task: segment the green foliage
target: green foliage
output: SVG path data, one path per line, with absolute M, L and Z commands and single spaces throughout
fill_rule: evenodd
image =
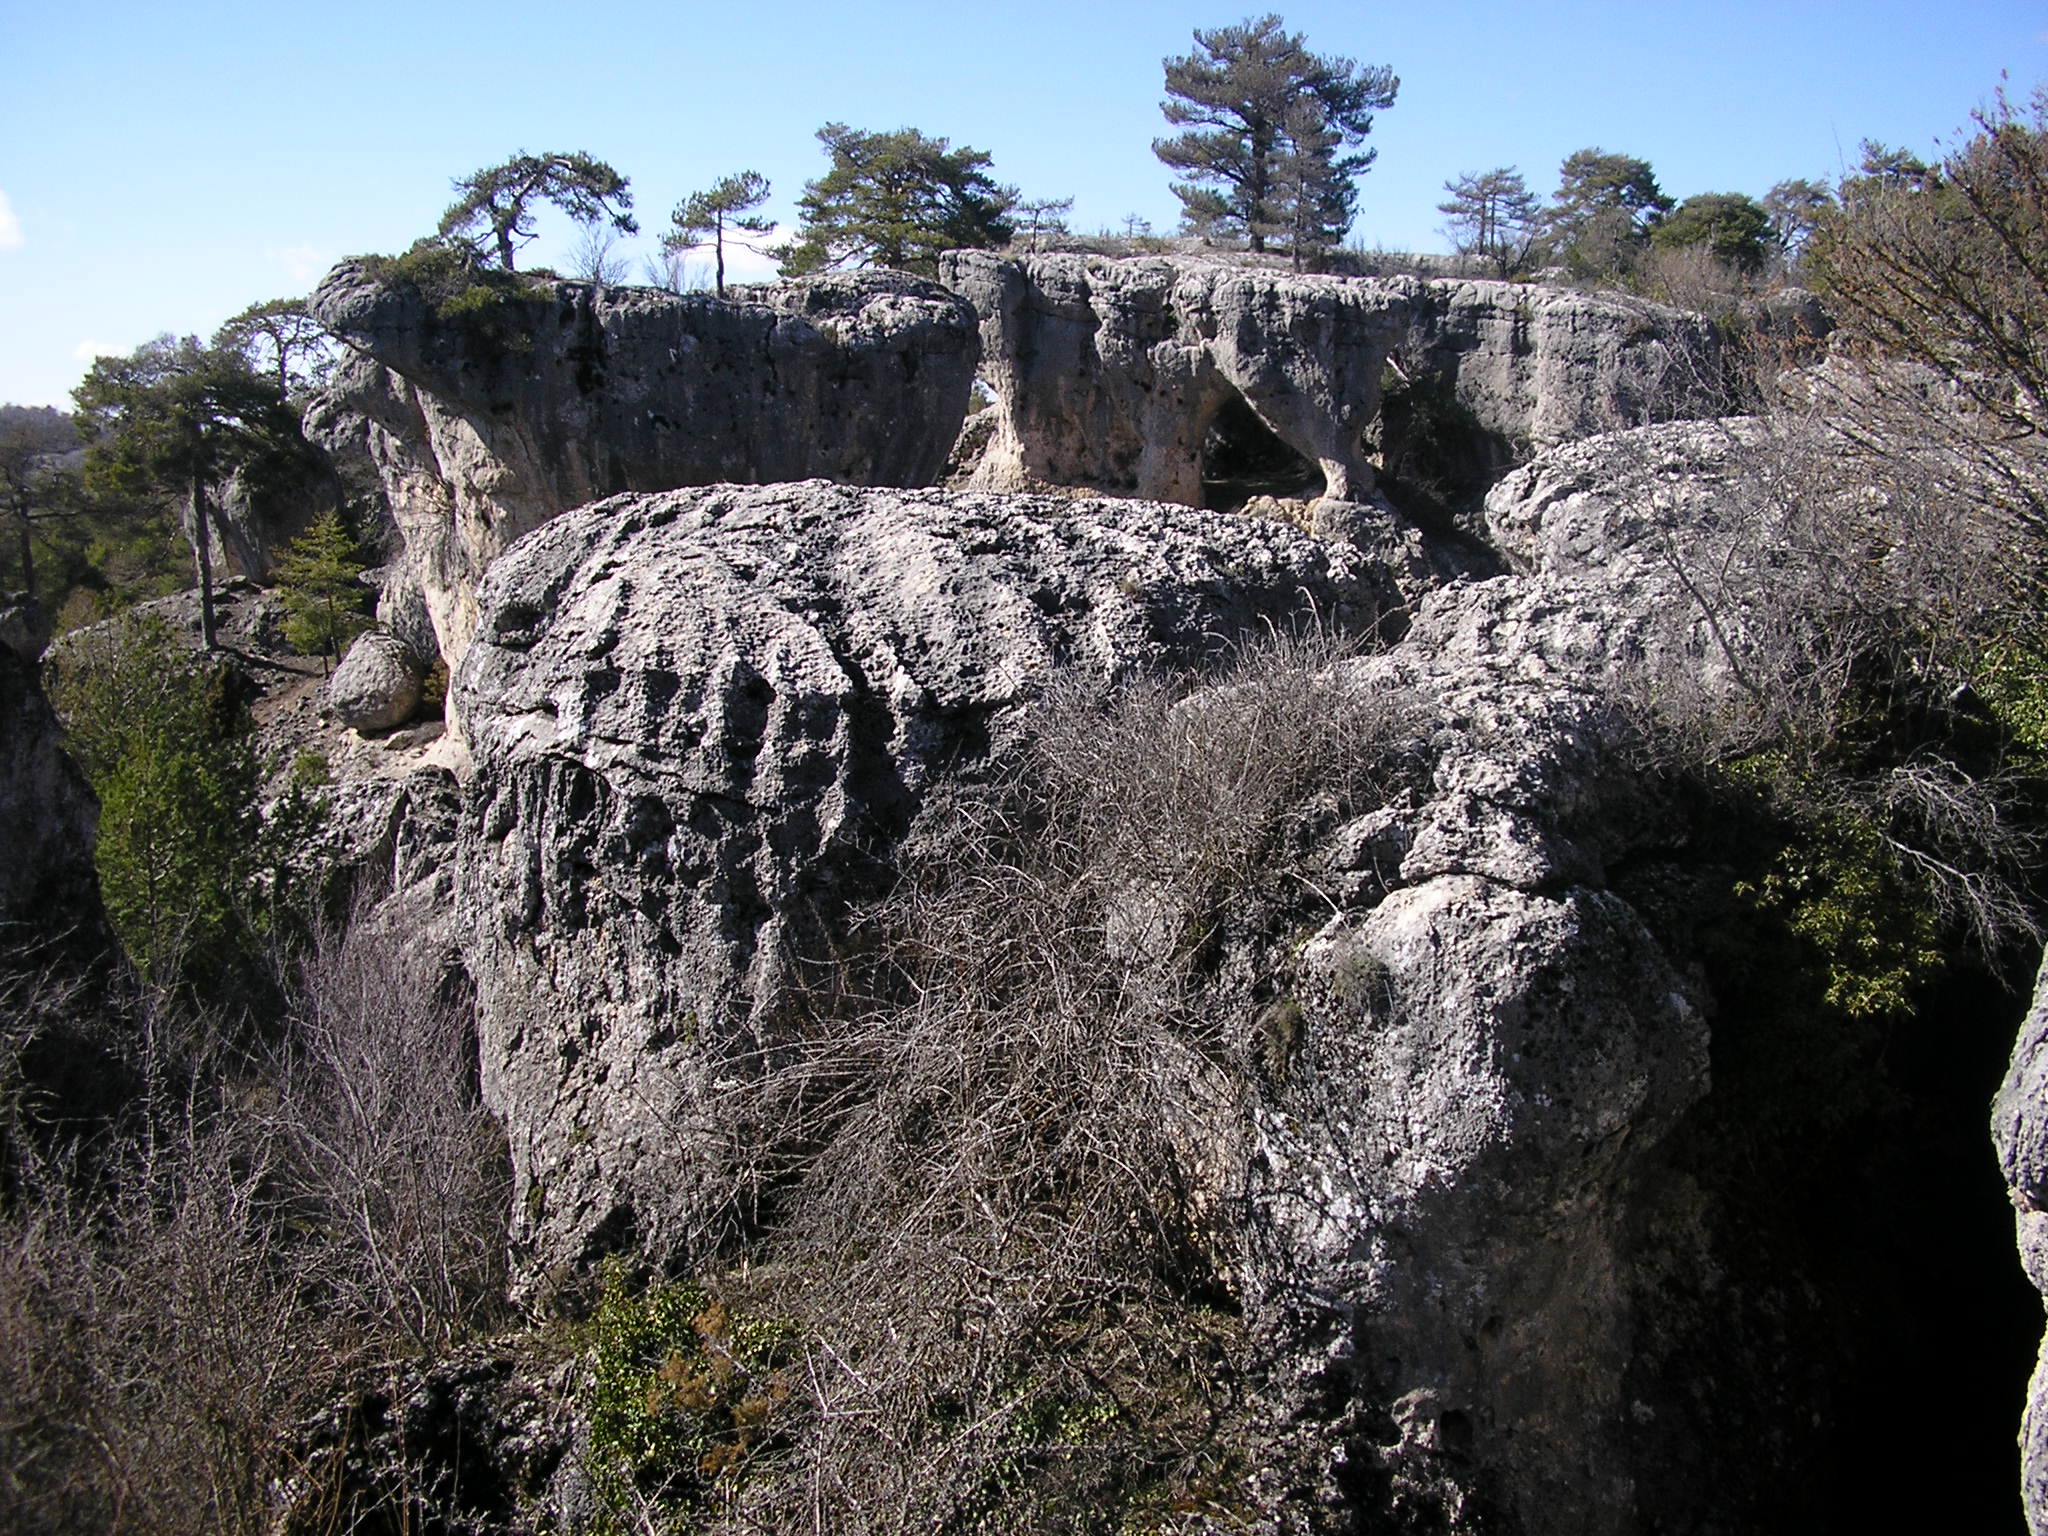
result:
M 1943 966 L 1938 923 L 1924 890 L 1910 879 L 1868 815 L 1847 812 L 1808 819 L 1780 849 L 1761 878 L 1736 884 L 1735 894 L 1775 920 L 1804 945 L 1820 983 L 1821 998 L 1829 1008 L 1851 1021 L 1908 1014 L 1922 984 Z
M 1375 110 L 1393 106 L 1399 83 L 1389 68 L 1310 53 L 1301 35 L 1287 33 L 1280 17 L 1270 14 L 1233 26 L 1193 32 L 1196 52 L 1164 60 L 1167 122 L 1185 131 L 1153 143 L 1156 156 L 1187 178 L 1172 185 L 1188 226 L 1199 233 L 1244 237 L 1253 250 L 1265 250 L 1268 239 L 1285 238 L 1300 268 L 1306 256 L 1334 247 L 1348 230 L 1355 212 L 1356 177 L 1370 168 L 1377 151 L 1338 153 L 1361 143 L 1370 130 Z
M 211 650 L 214 640 L 211 596 L 213 485 L 237 469 L 263 477 L 310 455 L 296 416 L 273 380 L 254 373 L 239 352 L 201 346 L 195 336 L 179 340 L 166 335 L 123 357 L 100 357 L 73 394 L 89 447 L 85 470 L 87 488 L 104 497 L 182 499 L 185 529 L 198 577 L 203 645 Z
M 509 352 L 530 352 L 532 315 L 523 306 L 551 296 L 534 285 L 543 275 L 537 270 L 522 274 L 482 265 L 472 251 L 458 244 L 423 239 L 397 257 L 362 257 L 364 273 L 376 280 L 415 287 L 441 322 L 461 327 L 486 346 Z
M 1553 255 L 1580 276 L 1613 276 L 1625 270 L 1632 255 L 1647 243 L 1650 231 L 1673 203 L 1661 190 L 1648 161 L 1591 147 L 1569 154 L 1560 167 L 1560 185 L 1544 218 L 1544 238 Z
M 252 370 L 274 372 L 279 395 L 299 398 L 323 382 L 333 366 L 332 341 L 312 315 L 304 298 L 279 298 L 250 305 L 221 325 L 210 345 L 240 355 Z
M 581 224 L 590 225 L 607 218 L 621 234 L 637 233 L 637 224 L 628 211 L 633 204 L 627 181 L 609 165 L 581 152 L 554 152 L 532 155 L 522 152 L 502 164 L 487 167 L 453 182 L 459 198 L 443 214 L 437 233 L 445 241 L 464 242 L 472 251 L 486 245 L 506 273 L 514 269 L 515 240 L 523 244 L 535 237 L 534 210 L 537 203 L 553 204 Z
M 11 527 L 21 590 L 38 591 L 35 550 L 52 524 L 78 515 L 81 489 L 78 474 L 67 458 L 78 442 L 70 415 L 53 410 L 0 406 L 0 508 Z
M 2048 651 L 2037 637 L 2009 633 L 1995 639 L 1982 650 L 1971 682 L 2000 725 L 2020 747 L 2038 762 L 2048 762 Z
M 1775 183 L 1761 203 L 1771 222 L 1771 238 L 1788 257 L 1796 260 L 1802 253 L 1808 240 L 1822 221 L 1837 205 L 1833 190 L 1824 183 L 1805 178 L 1792 178 Z
M 96 860 L 107 910 L 132 960 L 154 986 L 218 981 L 237 968 L 255 932 L 252 896 L 265 860 L 257 803 L 260 773 L 252 748 L 252 724 L 228 667 L 190 653 L 158 619 L 124 623 L 71 644 L 55 671 L 52 696 L 67 728 L 69 749 L 91 781 L 101 803 Z
M 950 149 L 948 141 L 905 128 L 889 133 L 866 132 L 830 122 L 817 135 L 833 162 L 826 175 L 807 184 L 799 203 L 800 222 L 795 241 L 777 250 L 783 275 L 795 276 L 851 264 L 869 264 L 935 276 L 939 253 L 950 248 L 996 248 L 1008 243 L 1013 231 L 1009 216 L 1018 198 L 1015 189 L 997 184 L 987 173 L 992 157 L 973 148 Z
M 1656 248 L 1671 250 L 1705 246 L 1715 257 L 1751 274 L 1760 269 L 1768 258 L 1773 223 L 1765 208 L 1747 195 L 1736 193 L 1707 193 L 1690 196 L 1651 230 L 1651 242 Z
M 615 1516 L 624 1513 L 639 1495 L 680 1511 L 716 1507 L 726 1501 L 751 1464 L 776 1439 L 795 1389 L 795 1375 L 787 1368 L 793 1334 L 788 1325 L 738 1312 L 696 1284 L 658 1284 L 634 1295 L 621 1265 L 612 1260 L 605 1268 L 602 1294 L 593 1326 L 589 1406 L 591 1470 L 601 1495 Z
M 1492 266 L 1497 276 L 1507 278 L 1522 267 L 1532 247 L 1538 225 L 1539 202 L 1515 167 L 1500 167 L 1487 172 L 1462 175 L 1443 184 L 1450 197 L 1437 207 L 1446 217 L 1454 248 L 1462 254 L 1479 256 Z
M 369 595 L 359 579 L 365 567 L 355 542 L 338 513 L 330 512 L 284 550 L 276 571 L 277 588 L 288 615 L 284 630 L 287 641 L 301 652 L 337 660 L 349 641 L 371 626 L 366 613 Z
M 663 251 L 672 254 L 709 244 L 715 251 L 716 291 L 722 297 L 725 291 L 725 243 L 729 239 L 750 249 L 759 249 L 747 236 L 760 237 L 774 231 L 774 221 L 751 214 L 770 196 L 770 182 L 754 171 L 744 171 L 721 179 L 708 190 L 693 194 L 671 213 L 672 231 L 662 238 Z

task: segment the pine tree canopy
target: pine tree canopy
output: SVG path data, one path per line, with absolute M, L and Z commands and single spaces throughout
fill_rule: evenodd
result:
M 1287 33 L 1280 17 L 1270 14 L 1229 27 L 1194 31 L 1195 53 L 1165 60 L 1166 120 L 1185 132 L 1154 141 L 1155 155 L 1187 178 L 1172 185 L 1189 227 L 1199 232 L 1244 237 L 1255 251 L 1283 238 L 1297 253 L 1334 245 L 1348 229 L 1355 207 L 1355 178 L 1371 166 L 1376 151 L 1338 152 L 1359 145 L 1371 129 L 1373 111 L 1393 105 L 1399 82 L 1389 68 L 1311 53 L 1300 35 Z

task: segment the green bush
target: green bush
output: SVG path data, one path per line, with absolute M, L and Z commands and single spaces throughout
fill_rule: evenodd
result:
M 372 625 L 367 613 L 369 594 L 359 579 L 365 567 L 354 539 L 337 512 L 329 512 L 285 549 L 277 569 L 278 594 L 288 614 L 284 629 L 286 641 L 302 653 L 337 661 L 349 642 Z
M 736 1311 L 701 1287 L 684 1283 L 657 1284 L 636 1295 L 616 1261 L 607 1266 L 594 1326 L 589 1394 L 591 1471 L 601 1497 L 615 1517 L 646 1501 L 685 1511 L 719 1507 L 728 1502 L 753 1460 L 773 1443 L 787 1415 L 796 1382 L 787 1367 L 793 1335 L 788 1325 Z

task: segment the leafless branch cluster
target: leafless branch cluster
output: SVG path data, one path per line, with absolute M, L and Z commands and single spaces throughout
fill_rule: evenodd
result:
M 363 925 L 323 940 L 304 969 L 294 1029 L 267 1059 L 237 1059 L 211 1048 L 204 1024 L 145 1014 L 133 1021 L 132 1069 L 142 1091 L 122 1115 L 64 1139 L 20 1133 L 0 1219 L 0 1526 L 17 1531 L 267 1531 L 297 1426 L 356 1364 L 447 1341 L 484 1320 L 501 1286 L 504 1162 L 467 1070 L 466 1006 L 417 973 L 398 937 Z
M 1302 898 L 1262 887 L 1285 862 L 1290 815 L 1319 798 L 1332 817 L 1376 790 L 1389 745 L 1409 718 L 1405 701 L 1348 686 L 1315 648 L 1279 644 L 1190 698 L 1150 679 L 1105 694 L 1068 688 L 1048 702 L 1036 754 L 1013 782 L 947 808 L 942 835 L 923 839 L 897 896 L 873 918 L 883 962 L 859 1006 L 840 1008 L 766 1066 L 748 1122 L 795 1129 L 780 1142 L 806 1146 L 787 1222 L 769 1242 L 779 1301 L 801 1320 L 809 1406 L 780 1475 L 762 1481 L 742 1519 L 765 1529 L 924 1530 L 994 1506 L 1087 1530 L 1134 1502 L 1216 1511 L 1228 1503 L 1227 1441 L 1243 1365 L 1216 1208 L 1231 1197 L 1242 1064 L 1208 992 L 1229 930 L 1261 903 Z
M 2039 834 L 2018 814 L 2011 766 L 1979 747 L 1961 764 L 1966 737 L 1994 734 L 1972 716 L 1971 682 L 1986 644 L 2031 627 L 2038 578 L 2028 557 L 2033 500 L 2048 490 L 2048 479 L 2011 447 L 1971 437 L 1969 404 L 1921 372 L 1903 411 L 1908 370 L 1852 368 L 1836 362 L 1791 379 L 1768 415 L 1705 428 L 1727 434 L 1726 466 L 1711 490 L 1658 530 L 1656 556 L 1679 598 L 1656 617 L 1657 643 L 1625 690 L 1672 761 L 1682 764 L 1774 763 L 1776 787 L 1799 795 L 1813 814 L 1854 813 L 1883 827 L 1889 847 L 1938 908 L 1990 951 L 2040 935 L 2024 893 L 2040 860 Z

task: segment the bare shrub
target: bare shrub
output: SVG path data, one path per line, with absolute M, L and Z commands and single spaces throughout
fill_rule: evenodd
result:
M 112 1118 L 41 1125 L 15 1138 L 0 1218 L 0 1527 L 11 1531 L 266 1532 L 281 1480 L 290 1477 L 298 1429 L 357 1367 L 438 1348 L 487 1318 L 499 1294 L 504 1209 L 503 1152 L 475 1100 L 464 1002 L 443 998 L 395 935 L 364 924 L 322 939 L 304 967 L 289 1044 L 255 1064 L 220 1048 L 231 1030 L 161 1008 L 106 1022 L 99 1036 L 125 1035 L 137 1093 Z M 76 1001 L 70 992 L 16 1003 L 31 1018 Z
M 1791 382 L 1767 416 L 1700 428 L 1725 434 L 1724 472 L 1711 490 L 1657 530 L 1654 555 L 1682 600 L 1657 612 L 1646 657 L 1621 688 L 1668 766 L 1716 772 L 1741 763 L 1746 780 L 1796 817 L 1852 816 L 1873 825 L 1909 879 L 1923 888 L 1934 909 L 1994 954 L 2041 933 L 2026 896 L 2041 854 L 2039 830 L 2019 811 L 2023 767 L 1972 741 L 1991 734 L 1971 691 L 1988 643 L 2028 623 L 2031 582 L 2013 552 L 2024 540 L 2024 513 L 1957 455 L 1915 437 L 1905 420 L 1877 428 L 1860 377 L 1832 367 Z M 1656 467 L 1644 458 L 1635 479 L 1654 484 Z M 1845 393 L 1863 402 L 1846 411 Z
M 1214 1211 L 1234 1191 L 1242 1068 L 1213 996 L 1226 928 L 1259 928 L 1303 898 L 1285 874 L 1295 816 L 1338 816 L 1379 790 L 1388 748 L 1409 717 L 1403 700 L 1350 685 L 1316 648 L 1278 643 L 1191 697 L 1148 678 L 1109 691 L 1061 687 L 1046 704 L 1037 750 L 1013 782 L 963 800 L 918 839 L 900 891 L 872 920 L 882 967 L 865 986 L 868 1004 L 842 1008 L 765 1063 L 746 1122 L 786 1128 L 802 1152 L 790 1222 L 770 1240 L 764 1282 L 798 1321 L 809 1398 L 782 1468 L 738 1515 L 771 1529 L 921 1530 L 1029 1506 L 1042 1523 L 1102 1529 L 1149 1500 L 1212 1498 L 1235 1478 L 1228 1451 L 1244 1366 Z
M 502 1136 L 478 1099 L 472 1013 L 467 995 L 453 995 L 435 963 L 365 911 L 348 928 L 319 935 L 306 959 L 285 1049 L 273 1066 L 276 1128 L 287 1150 L 292 1188 L 318 1213 L 336 1252 L 328 1258 L 337 1302 L 360 1315 L 367 1327 L 426 1348 L 442 1347 L 488 1317 L 502 1295 L 505 1224 L 509 1192 Z

